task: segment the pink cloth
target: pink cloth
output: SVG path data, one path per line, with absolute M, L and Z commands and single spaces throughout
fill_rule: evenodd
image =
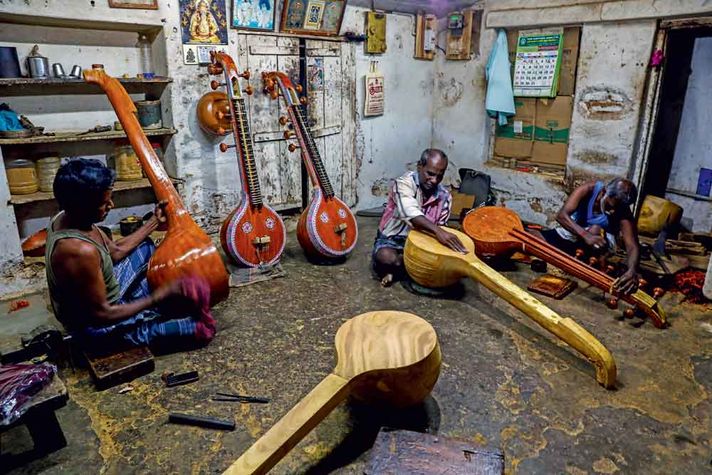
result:
M 194 276 L 181 278 L 181 293 L 188 299 L 192 301 L 198 314 L 197 315 L 199 320 L 196 324 L 196 337 L 201 341 L 206 343 L 212 340 L 216 332 L 216 322 L 211 312 L 210 305 L 210 288 L 206 280 L 200 277 Z

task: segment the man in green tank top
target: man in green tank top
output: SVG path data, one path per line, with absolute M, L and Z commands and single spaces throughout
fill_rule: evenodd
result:
M 165 347 L 195 343 L 204 344 L 211 340 L 215 332 L 215 322 L 209 310 L 209 288 L 205 282 L 196 278 L 183 279 L 157 289 L 149 289 L 146 274 L 149 260 L 156 247 L 148 236 L 165 222 L 164 211 L 165 203 L 158 204 L 152 217 L 132 234 L 114 242 L 95 224 L 105 220 L 113 206 L 112 195 L 115 173 L 97 160 L 89 159 L 78 159 L 67 162 L 59 169 L 54 182 L 54 193 L 61 211 L 50 222 L 46 247 L 46 272 L 51 299 L 57 318 L 87 347 L 106 350 L 117 347 L 147 345 Z M 189 309 L 189 314 L 171 309 L 180 308 Z

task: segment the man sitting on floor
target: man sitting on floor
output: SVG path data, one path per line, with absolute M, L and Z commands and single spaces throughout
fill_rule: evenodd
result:
M 557 215 L 558 226 L 554 229 L 542 232 L 544 240 L 573 256 L 579 247 L 593 254 L 600 254 L 616 247 L 616 235 L 621 234 L 628 257 L 628 270 L 615 282 L 615 289 L 624 293 L 631 293 L 637 289 L 639 276 L 637 271 L 640 255 L 636 224 L 630 208 L 636 201 L 637 193 L 636 187 L 630 180 L 618 177 L 612 180 L 606 185 L 601 181 L 585 183 L 573 191 Z
M 457 236 L 439 227 L 446 225 L 450 213 L 452 198 L 450 192 L 440 185 L 448 165 L 448 158 L 443 151 L 436 149 L 425 149 L 418 162 L 417 171 L 408 172 L 396 180 L 389 193 L 387 204 L 379 225 L 372 254 L 373 266 L 384 287 L 390 285 L 394 279 L 402 277 L 403 269 L 403 251 L 407 235 L 411 228 L 431 234 L 441 243 L 456 251 L 466 253 L 466 249 Z
M 134 233 L 115 242 L 111 241 L 95 224 L 104 220 L 113 206 L 112 195 L 115 173 L 96 159 L 77 159 L 68 162 L 59 169 L 54 181 L 53 190 L 61 211 L 49 222 L 46 248 L 46 271 L 51 300 L 57 317 L 85 348 L 97 350 L 111 350 L 129 346 L 149 345 L 164 348 L 208 343 L 215 335 L 215 322 L 207 308 L 210 293 L 207 283 L 197 278 L 184 278 L 150 292 L 146 276 L 149 260 L 156 248 L 148 236 L 165 222 L 164 210 L 166 202 L 158 203 L 152 217 Z M 189 307 L 199 318 L 179 313 L 168 314 L 167 305 Z

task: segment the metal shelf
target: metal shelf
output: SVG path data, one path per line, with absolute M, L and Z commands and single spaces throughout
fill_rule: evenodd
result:
M 45 144 L 57 143 L 95 141 L 98 140 L 117 139 L 126 138 L 124 131 L 115 131 L 95 133 L 90 133 L 82 135 L 76 135 L 82 131 L 68 132 L 56 132 L 55 135 L 45 135 L 21 138 L 8 138 L 0 139 L 0 146 L 8 145 Z M 143 129 L 145 136 L 169 136 L 177 133 L 176 129 L 172 128 L 159 128 L 155 129 Z
M 69 79 L 49 78 L 45 79 L 31 78 L 11 78 L 9 79 L 0 79 L 0 97 L 34 96 L 43 95 L 55 95 L 104 94 L 103 90 L 97 85 L 88 83 L 82 79 Z M 152 79 L 128 78 L 117 78 L 129 94 L 135 94 L 146 93 L 159 95 L 162 89 L 172 82 L 172 78 L 166 77 L 157 77 Z

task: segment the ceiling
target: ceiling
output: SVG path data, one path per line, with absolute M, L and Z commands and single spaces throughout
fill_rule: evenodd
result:
M 478 4 L 482 5 L 485 2 L 481 0 L 348 0 L 348 5 L 369 8 L 373 8 L 378 11 L 394 12 L 415 13 L 421 12 L 434 14 L 440 17 L 442 17 L 453 11 L 460 10 Z

